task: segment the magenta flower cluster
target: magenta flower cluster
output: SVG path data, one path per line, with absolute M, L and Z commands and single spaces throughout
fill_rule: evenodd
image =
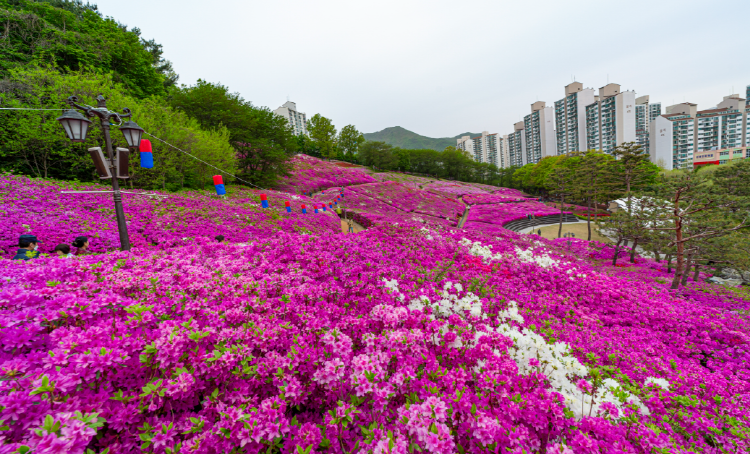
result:
M 519 202 L 529 200 L 529 198 L 525 196 L 493 193 L 491 194 L 485 193 L 479 193 L 475 194 L 468 194 L 463 196 L 462 199 L 465 203 L 472 205 L 479 204 L 493 204 L 504 203 Z
M 411 449 L 443 453 L 500 450 L 535 452 L 622 452 L 747 450 L 747 441 L 736 433 L 747 429 L 748 361 L 748 320 L 728 307 L 727 298 L 693 289 L 673 294 L 655 280 L 665 273 L 647 266 L 636 276 L 596 264 L 588 255 L 600 253 L 578 244 L 570 255 L 550 242 L 522 238 L 510 232 L 498 238 L 457 230 L 404 227 L 374 228 L 361 235 L 303 235 L 281 232 L 275 238 L 223 246 L 198 242 L 193 247 L 91 256 L 71 260 L 50 258 L 27 262 L 0 261 L 1 330 L 0 335 L 0 418 L 9 429 L 0 435 L 11 452 L 25 446 L 40 452 L 82 452 L 86 447 L 118 453 L 134 451 L 219 453 L 240 447 L 248 452 L 407 452 Z M 623 400 L 576 408 L 555 387 L 549 359 L 541 354 L 519 362 L 522 351 L 543 351 L 526 345 L 534 337 L 581 363 L 575 391 L 583 403 L 598 395 L 610 380 Z M 525 259 L 532 252 L 555 263 L 546 267 Z
M 304 216 L 296 211 L 302 203 L 322 201 L 268 192 L 271 209 L 258 209 L 257 192 L 242 191 L 223 200 L 205 195 L 170 195 L 168 203 L 136 198 L 125 208 L 135 232 L 142 221 L 167 239 L 154 246 L 145 241 L 131 251 L 67 258 L 43 257 L 28 262 L 0 260 L 0 424 L 1 452 L 79 453 L 108 451 L 113 454 L 141 451 L 159 454 L 236 452 L 298 454 L 334 454 L 538 452 L 555 453 L 747 452 L 750 448 L 750 325 L 748 303 L 722 287 L 691 281 L 684 289 L 670 292 L 664 265 L 640 257 L 628 268 L 610 265 L 614 248 L 597 242 L 547 240 L 502 229 L 503 208 L 516 206 L 518 213 L 543 213 L 543 204 L 528 202 L 473 206 L 465 230 L 439 217 L 421 213 L 418 197 L 440 197 L 391 182 L 345 187 L 343 203 L 361 203 L 357 218 L 370 229 L 357 235 L 338 235 L 338 219 L 330 213 Z M 15 232 L 15 222 L 36 230 L 67 222 L 47 240 L 70 234 L 72 228 L 104 235 L 114 229 L 109 198 L 64 198 L 60 185 L 17 177 L 2 177 L 3 232 Z M 212 242 L 213 232 L 223 227 L 232 234 L 228 243 Z M 288 216 L 278 208 L 293 199 L 295 211 Z M 447 216 L 449 204 L 433 210 Z M 341 190 L 324 191 L 328 201 Z
M 276 189 L 295 194 L 304 194 L 311 193 L 337 186 L 346 186 L 373 182 L 377 181 L 358 167 L 353 167 L 345 163 L 326 161 L 305 155 L 297 155 L 291 159 L 294 170 L 290 176 L 282 178 L 280 182 L 276 185 Z
M 217 197 L 213 191 L 170 193 L 150 192 L 164 197 L 128 194 L 123 194 L 123 203 L 130 240 L 134 248 L 161 248 L 192 244 L 200 238 L 211 239 L 220 234 L 231 242 L 246 242 L 254 239 L 274 236 L 280 231 L 293 231 L 313 233 L 334 232 L 340 231 L 340 226 L 334 215 L 316 218 L 301 213 L 301 205 L 306 203 L 308 210 L 314 201 L 305 197 L 273 191 L 264 191 L 272 208 L 264 210 L 260 207 L 260 191 L 230 187 L 227 198 Z M 91 191 L 112 189 L 101 185 L 75 185 L 6 175 L 0 177 L 0 247 L 3 257 L 7 258 L 15 254 L 20 234 L 35 234 L 41 242 L 40 252 L 51 252 L 58 243 L 71 244 L 77 236 L 88 236 L 91 252 L 103 252 L 113 250 L 120 247 L 112 194 L 75 194 L 62 191 Z M 293 213 L 287 213 L 284 209 L 286 199 L 291 202 Z
M 516 203 L 503 203 L 491 205 L 478 205 L 471 208 L 468 218 L 468 221 L 475 223 L 484 223 L 500 225 L 501 226 L 515 220 L 524 219 L 527 215 L 540 216 L 544 216 L 560 214 L 560 210 L 556 208 L 548 206 L 543 203 L 534 201 L 527 201 Z

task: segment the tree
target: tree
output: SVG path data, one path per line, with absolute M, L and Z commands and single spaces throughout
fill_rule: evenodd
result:
M 256 108 L 237 93 L 231 93 L 226 86 L 199 80 L 194 86 L 183 86 L 175 91 L 170 101 L 172 106 L 197 120 L 202 128 L 212 130 L 224 127 L 229 131 L 229 140 L 236 151 L 239 174 L 240 178 L 260 187 L 271 187 L 281 175 L 286 175 L 290 168 L 289 159 L 297 150 L 298 142 L 286 119 L 276 115 L 267 108 Z
M 360 147 L 359 156 L 362 164 L 368 166 L 381 170 L 388 170 L 392 168 L 395 159 L 392 146 L 383 142 L 371 141 L 367 141 Z
M 339 133 L 337 140 L 338 150 L 343 156 L 344 160 L 351 161 L 357 155 L 360 145 L 365 142 L 363 134 L 356 129 L 353 125 L 344 126 Z
M 560 212 L 558 238 L 562 237 L 562 230 L 564 206 L 566 198 L 573 194 L 573 190 L 576 173 L 574 167 L 564 167 L 560 166 L 553 169 L 547 176 L 545 180 L 545 187 L 549 190 L 551 194 L 559 200 L 560 206 Z
M 316 113 L 308 122 L 307 127 L 310 137 L 320 151 L 323 158 L 332 159 L 336 157 L 336 129 L 331 120 Z
M 609 155 L 591 150 L 582 156 L 576 174 L 576 178 L 574 184 L 574 192 L 586 202 L 587 208 L 587 221 L 588 235 L 587 240 L 591 242 L 591 222 L 592 206 L 603 200 L 604 196 L 604 192 L 603 188 L 606 175 L 606 167 L 612 159 Z
M 750 224 L 747 212 L 747 198 L 727 194 L 725 185 L 720 178 L 713 182 L 705 174 L 686 172 L 662 178 L 655 190 L 654 196 L 644 201 L 645 205 L 663 214 L 652 229 L 668 231 L 673 233 L 669 246 L 675 246 L 676 272 L 671 288 L 678 288 L 682 274 L 687 272 L 685 260 L 686 249 L 692 242 L 704 238 L 717 238 L 738 230 Z
M 177 77 L 170 65 L 161 58 L 161 46 L 152 41 L 143 41 L 138 28 L 130 29 L 111 18 L 103 18 L 95 6 L 76 1 L 53 0 L 49 1 L 3 1 L 0 10 L 0 30 L 4 43 L 0 48 L 0 74 L 7 76 L 11 69 L 34 66 L 51 67 L 62 73 L 81 71 L 85 69 L 108 74 L 132 96 L 141 99 L 166 93 L 166 87 L 175 81 Z
M 612 154 L 615 159 L 607 168 L 609 171 L 607 177 L 614 191 L 618 189 L 623 190 L 628 200 L 628 206 L 631 206 L 630 201 L 633 190 L 642 187 L 649 182 L 653 182 L 660 169 L 649 161 L 649 153 L 642 147 L 632 142 L 628 142 L 616 147 Z

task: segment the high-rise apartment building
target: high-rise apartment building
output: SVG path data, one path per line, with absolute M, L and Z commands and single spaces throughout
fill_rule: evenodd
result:
M 649 124 L 661 114 L 661 103 L 650 103 L 648 94 L 647 95 L 636 98 L 636 143 L 641 146 L 644 150 L 649 151 Z
M 697 104 L 683 103 L 667 107 L 667 113 L 656 118 L 650 125 L 650 146 L 649 151 L 651 161 L 667 170 L 677 169 L 692 168 L 695 149 L 696 136 L 695 131 L 695 121 L 697 114 Z
M 296 103 L 288 101 L 274 111 L 274 113 L 286 119 L 292 128 L 295 135 L 308 134 L 307 125 L 306 114 L 297 111 Z
M 611 154 L 617 146 L 627 142 L 636 142 L 635 92 L 631 91 L 621 92 L 619 84 L 610 83 L 599 89 L 599 94 L 593 103 L 586 106 L 586 140 L 585 149 L 595 149 Z
M 723 101 L 715 108 L 697 112 L 695 124 L 696 144 L 695 152 L 700 152 L 742 147 L 746 138 L 746 125 L 742 123 L 745 118 L 744 112 L 745 108 L 745 99 L 741 98 L 736 94 L 724 97 Z
M 463 136 L 457 140 L 457 148 L 466 151 L 476 162 L 489 163 L 500 167 L 500 157 L 503 145 L 503 141 L 502 137 L 495 133 L 491 134 L 485 131 L 479 136 L 473 137 L 467 136 Z
M 557 146 L 556 144 L 557 154 L 563 154 L 571 152 L 585 150 L 587 145 L 586 130 L 586 106 L 592 104 L 596 101 L 593 89 L 589 88 L 584 89 L 582 84 L 578 82 L 573 82 L 565 87 L 565 98 L 555 102 L 554 108 L 555 112 Z
M 502 151 L 500 155 L 500 168 L 506 168 L 511 166 L 510 161 L 509 145 L 508 140 L 509 135 L 502 135 Z
M 695 165 L 718 163 L 722 164 L 743 156 L 750 142 L 750 108 L 747 104 L 747 100 L 742 98 L 737 93 L 726 97 L 715 107 L 701 111 L 697 111 L 697 105 L 690 103 L 684 103 L 666 107 L 666 114 L 656 118 L 650 125 L 650 156 L 652 161 L 670 170 L 676 168 L 691 168 Z
M 556 140 L 554 126 L 553 111 L 553 107 L 546 107 L 545 101 L 537 101 L 531 105 L 531 114 L 524 117 L 524 129 L 526 148 L 526 163 L 537 163 L 544 157 L 556 155 Z
M 526 150 L 526 139 L 524 129 L 524 121 L 515 124 L 513 133 L 508 135 L 509 162 L 511 166 L 522 166 L 527 163 L 526 159 L 527 155 Z
M 749 106 L 750 106 L 750 86 L 749 84 L 746 88 L 746 105 Z

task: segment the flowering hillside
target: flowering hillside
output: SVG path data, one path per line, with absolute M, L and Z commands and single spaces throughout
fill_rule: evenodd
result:
M 417 189 L 421 189 L 425 185 L 435 181 L 434 179 L 407 174 L 394 172 L 385 172 L 381 173 L 376 173 L 371 176 L 380 182 L 391 181 Z
M 745 451 L 748 426 L 748 320 L 736 311 L 747 303 L 694 288 L 672 294 L 656 281 L 664 271 L 646 267 L 634 281 L 627 272 L 597 264 L 608 252 L 577 244 L 571 256 L 551 243 L 506 233 L 497 238 L 449 229 L 375 228 L 359 235 L 302 235 L 284 232 L 260 242 L 238 245 L 201 244 L 143 253 L 115 253 L 70 260 L 51 258 L 27 262 L 0 261 L 2 376 L 6 385 L 0 393 L 1 417 L 10 429 L 3 434 L 6 451 L 28 446 L 34 451 L 81 452 L 87 447 L 121 453 L 139 449 L 157 452 L 228 452 L 239 446 L 249 452 L 408 452 L 410 447 L 426 452 L 485 452 L 488 448 L 521 452 L 572 452 Z
M 501 225 L 514 216 L 560 212 L 536 201 L 473 205 L 465 229 L 457 229 L 452 215 L 463 211 L 461 202 L 393 182 L 334 187 L 311 198 L 268 190 L 271 209 L 259 209 L 259 192 L 230 188 L 227 199 L 197 193 L 169 194 L 165 201 L 127 195 L 125 210 L 135 248 L 128 252 L 112 252 L 116 239 L 110 195 L 62 195 L 59 191 L 74 186 L 5 175 L 0 182 L 3 244 L 30 230 L 39 236 L 45 249 L 79 234 L 90 235 L 97 254 L 68 259 L 45 257 L 27 261 L 0 260 L 0 404 L 2 452 L 87 452 L 219 453 L 224 452 L 334 454 L 537 452 L 546 453 L 746 452 L 750 447 L 750 321 L 746 316 L 749 304 L 721 286 L 691 282 L 678 292 L 666 289 L 671 276 L 661 264 L 638 257 L 635 264 L 610 265 L 615 249 L 597 242 L 548 240 L 507 231 Z M 332 212 L 312 214 L 312 206 L 332 201 L 344 189 L 341 202 L 367 230 L 355 235 L 339 235 L 339 221 Z M 228 236 L 224 244 L 211 240 L 216 233 Z M 286 214 L 283 201 L 290 199 L 293 213 Z
M 391 182 L 358 185 L 348 189 L 355 194 L 353 198 L 362 197 L 374 198 L 392 206 L 406 213 L 413 212 L 444 218 L 452 219 L 464 212 L 464 205 L 460 203 L 444 197 L 397 183 Z
M 473 206 L 470 211 L 468 217 L 468 222 L 486 223 L 499 225 L 503 225 L 515 220 L 522 219 L 528 215 L 541 216 L 560 214 L 560 210 L 556 208 L 548 206 L 540 202 L 532 201 L 525 202 L 490 204 L 485 204 Z
M 282 178 L 276 189 L 295 194 L 311 193 L 337 186 L 346 186 L 377 181 L 358 167 L 341 166 L 334 162 L 326 161 L 306 155 L 296 155 L 292 160 L 293 169 L 290 176 Z
M 134 248 L 161 247 L 189 244 L 199 238 L 212 239 L 217 235 L 223 235 L 231 242 L 245 242 L 258 237 L 263 238 L 275 235 L 281 231 L 294 231 L 316 233 L 340 231 L 340 226 L 334 215 L 313 217 L 299 212 L 303 203 L 310 207 L 313 201 L 309 198 L 272 191 L 264 191 L 272 208 L 264 211 L 260 206 L 260 191 L 230 188 L 226 199 L 210 193 L 186 192 L 177 194 L 155 193 L 168 196 L 164 198 L 124 194 L 123 201 L 131 244 Z M 119 247 L 119 239 L 114 214 L 114 206 L 111 194 L 64 194 L 60 191 L 111 190 L 111 187 L 99 185 L 77 185 L 12 176 L 0 176 L 0 247 L 3 257 L 12 256 L 21 234 L 34 233 L 43 243 L 41 251 L 49 252 L 59 243 L 71 243 L 76 236 L 89 236 L 91 252 L 110 251 Z M 293 213 L 286 213 L 283 208 L 285 200 L 289 200 L 294 208 Z

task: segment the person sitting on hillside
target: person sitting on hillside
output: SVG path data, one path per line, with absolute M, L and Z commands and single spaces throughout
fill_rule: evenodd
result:
M 70 252 L 70 246 L 67 244 L 61 243 L 63 244 L 59 244 L 55 247 L 54 251 L 59 257 L 68 258 L 75 257 L 73 256 L 75 255 Z
M 216 241 L 220 243 L 224 241 L 225 237 L 222 235 L 217 235 L 215 238 Z
M 34 258 L 38 257 L 39 253 L 38 248 L 38 243 L 40 243 L 37 239 L 35 235 L 24 234 L 19 237 L 19 249 L 15 255 L 12 260 L 22 260 L 27 261 Z
M 87 237 L 83 236 L 79 236 L 74 240 L 73 245 L 77 249 L 74 255 L 79 256 L 88 254 L 89 242 Z

